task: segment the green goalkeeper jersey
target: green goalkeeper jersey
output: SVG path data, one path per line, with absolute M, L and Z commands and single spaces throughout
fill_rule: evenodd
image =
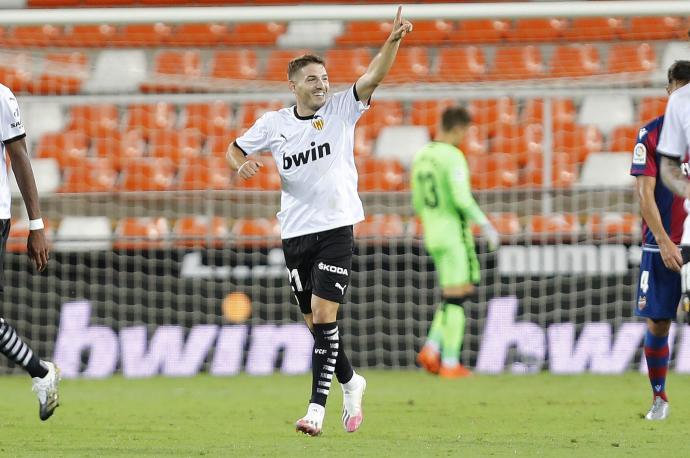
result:
M 431 142 L 419 151 L 414 158 L 411 171 L 412 201 L 414 209 L 421 219 L 424 229 L 425 245 L 429 248 L 443 247 L 451 243 L 456 243 L 463 232 L 469 230 L 470 222 L 475 222 L 481 226 L 488 222 L 472 195 L 470 185 L 470 175 L 466 160 L 462 152 L 454 146 L 443 142 Z

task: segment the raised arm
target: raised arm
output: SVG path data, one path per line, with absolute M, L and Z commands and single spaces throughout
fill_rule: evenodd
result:
M 374 91 L 382 81 L 393 64 L 400 44 L 400 40 L 413 30 L 413 25 L 408 21 L 403 19 L 401 13 L 403 8 L 399 5 L 390 35 L 377 54 L 370 63 L 365 74 L 360 77 L 356 83 L 355 87 L 359 100 L 365 101 L 369 100 Z

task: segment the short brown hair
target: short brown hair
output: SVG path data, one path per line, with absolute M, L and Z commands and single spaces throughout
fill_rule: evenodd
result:
M 458 106 L 452 106 L 454 107 L 449 107 L 444 110 L 441 117 L 441 124 L 442 130 L 447 132 L 458 126 L 468 126 L 471 122 L 471 117 L 468 111 L 464 107 Z
M 669 84 L 676 82 L 681 82 L 685 84 L 690 83 L 690 61 L 686 60 L 677 60 L 668 68 L 668 80 Z
M 308 65 L 313 63 L 323 65 L 325 68 L 325 61 L 321 57 L 314 55 L 310 54 L 306 54 L 291 60 L 288 65 L 288 79 L 292 80 L 296 72 L 300 70 L 304 67 Z

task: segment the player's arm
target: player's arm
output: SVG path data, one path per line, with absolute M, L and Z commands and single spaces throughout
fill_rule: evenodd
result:
M 26 207 L 28 215 L 30 220 L 41 220 L 41 214 L 37 190 L 33 173 L 27 151 L 25 139 L 22 137 L 5 143 L 5 147 L 11 162 L 12 169 L 16 178 L 17 183 Z M 39 272 L 44 270 L 47 264 L 49 257 L 49 252 L 43 228 L 30 230 L 27 242 L 28 254 L 35 264 L 36 268 Z
M 656 184 L 656 177 L 640 175 L 636 177 L 637 185 L 637 189 L 640 201 L 640 207 L 641 215 L 657 241 L 663 261 L 667 268 L 679 272 L 682 265 L 682 258 L 680 250 L 671 240 L 663 225 L 659 211 L 656 202 L 654 192 Z
M 399 5 L 390 35 L 377 54 L 370 63 L 365 74 L 360 77 L 356 83 L 355 87 L 358 98 L 362 101 L 369 100 L 374 91 L 382 81 L 393 64 L 402 38 L 412 31 L 413 25 L 408 21 L 403 19 L 401 15 L 402 7 Z
M 682 174 L 680 167 L 681 158 L 686 154 L 688 150 L 690 131 L 690 125 L 686 125 L 690 120 L 684 119 L 683 99 L 677 97 L 677 93 L 673 93 L 669 98 L 664 117 L 664 124 L 661 132 L 657 149 L 662 155 L 660 174 L 663 184 L 674 193 L 682 197 L 690 198 L 690 190 L 687 179 Z
M 690 182 L 686 176 L 682 174 L 680 159 L 674 157 L 662 156 L 661 159 L 660 174 L 663 184 L 676 195 L 683 197 L 690 198 Z
M 228 147 L 226 154 L 227 161 L 231 168 L 237 171 L 238 175 L 243 179 L 247 179 L 255 175 L 262 166 L 263 164 L 259 161 L 253 159 L 249 159 L 245 153 L 237 144 L 234 140 Z

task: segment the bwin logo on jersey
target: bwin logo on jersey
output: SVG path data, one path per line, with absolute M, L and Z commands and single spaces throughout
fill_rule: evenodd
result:
M 317 130 L 321 131 L 324 127 L 325 123 L 324 119 L 317 115 L 315 115 L 311 123 L 313 127 Z
M 326 264 L 322 262 L 318 263 L 318 268 L 325 271 L 342 275 L 348 276 L 348 270 L 344 268 L 336 266 Z
M 290 155 L 286 154 L 283 155 L 283 169 L 286 170 L 290 169 L 294 165 L 296 167 L 307 163 L 331 154 L 330 144 L 327 142 L 320 145 L 316 146 L 315 142 L 311 142 L 311 148 L 305 151 Z

